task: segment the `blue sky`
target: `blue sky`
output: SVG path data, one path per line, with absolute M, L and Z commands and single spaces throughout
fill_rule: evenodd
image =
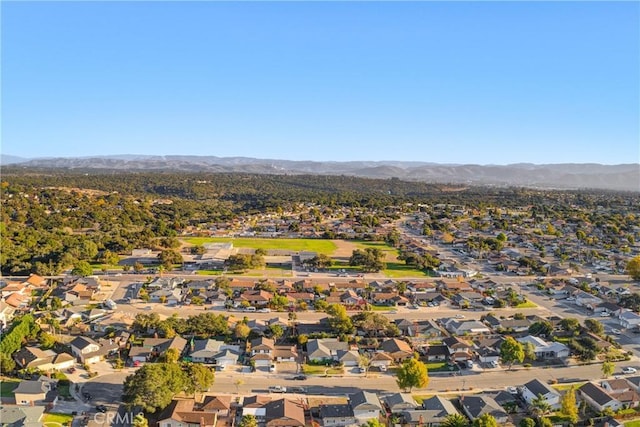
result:
M 594 162 L 609 164 L 640 162 L 640 4 L 634 2 L 189 2 L 2 2 L 2 153 L 27 157 L 126 154 L 176 154 L 256 157 L 301 160 L 402 160 L 480 164 Z

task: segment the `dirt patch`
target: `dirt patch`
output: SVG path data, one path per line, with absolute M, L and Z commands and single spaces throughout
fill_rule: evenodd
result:
M 349 258 L 352 254 L 355 249 L 360 247 L 354 243 L 350 241 L 342 240 L 331 240 L 336 245 L 337 249 L 333 252 L 332 257 L 341 258 L 345 258 L 343 257 Z

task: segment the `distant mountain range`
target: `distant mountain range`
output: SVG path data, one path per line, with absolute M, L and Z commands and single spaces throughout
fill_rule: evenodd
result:
M 631 191 L 640 191 L 640 164 L 603 165 L 599 164 L 547 164 L 539 165 L 525 163 L 502 165 L 444 164 L 421 162 L 387 161 L 361 161 L 339 162 L 277 160 L 240 157 L 192 156 L 173 155 L 163 156 L 141 155 L 122 155 L 68 158 L 40 158 L 30 159 L 1 154 L 0 165 L 39 169 L 48 168 L 59 168 L 77 170 L 168 171 L 208 172 L 215 173 L 294 174 L 343 175 L 382 179 L 397 178 L 402 180 L 477 185 L 508 186 L 519 186 L 537 188 L 580 189 L 586 188 Z

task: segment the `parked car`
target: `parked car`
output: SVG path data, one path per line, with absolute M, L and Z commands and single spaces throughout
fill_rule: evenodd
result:
M 97 411 L 102 412 L 102 413 L 107 412 L 108 409 L 107 408 L 105 405 L 97 405 L 96 408 Z
M 292 378 L 295 380 L 306 380 L 307 378 L 307 376 L 305 375 L 298 375 Z
M 637 369 L 632 367 L 624 367 L 622 370 L 623 373 L 628 374 L 633 374 L 637 372 Z
M 77 369 L 73 367 L 69 367 L 71 368 L 68 368 L 67 372 L 70 373 L 74 373 L 76 370 Z
M 288 388 L 278 385 L 274 386 L 270 386 L 268 389 L 269 392 L 278 393 L 286 393 L 287 389 Z
M 289 391 L 292 393 L 299 393 L 303 394 L 307 392 L 306 391 L 304 387 L 291 387 Z
M 600 317 L 610 317 L 610 313 L 606 312 L 601 312 L 600 315 Z
M 621 333 L 622 332 L 618 329 L 612 329 L 611 332 L 616 335 L 620 335 Z
M 275 364 L 271 364 L 269 368 L 269 372 L 276 372 L 276 366 Z

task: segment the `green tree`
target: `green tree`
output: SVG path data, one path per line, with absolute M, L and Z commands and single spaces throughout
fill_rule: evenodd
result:
M 579 419 L 578 412 L 578 407 L 576 401 L 575 387 L 571 387 L 561 398 L 561 414 L 568 418 L 571 423 L 575 424 Z
M 469 427 L 469 421 L 466 417 L 462 415 L 457 413 L 453 413 L 446 416 L 441 425 L 443 427 Z
M 610 376 L 614 373 L 615 369 L 615 366 L 613 362 L 609 361 L 606 361 L 602 364 L 601 369 L 604 378 L 606 378 Z
M 183 369 L 186 375 L 187 381 L 187 385 L 185 389 L 188 393 L 199 392 L 203 392 L 208 390 L 214 382 L 214 372 L 208 367 L 204 365 L 195 363 L 188 363 L 183 365 Z
M 429 382 L 428 371 L 426 365 L 422 362 L 415 358 L 411 358 L 402 363 L 396 374 L 396 381 L 399 387 L 402 389 L 411 391 L 414 387 L 419 388 L 423 388 L 427 386 Z
M 541 321 L 537 321 L 530 325 L 529 329 L 529 333 L 532 335 L 546 337 L 550 337 L 553 332 L 553 325 L 549 321 L 543 320 Z
M 507 337 L 501 345 L 500 350 L 500 355 L 503 363 L 509 364 L 510 369 L 515 362 L 520 363 L 524 360 L 525 354 L 522 344 L 516 340 L 512 337 Z
M 626 272 L 630 275 L 632 279 L 637 281 L 640 280 L 640 255 L 634 257 L 627 262 L 626 268 Z
M 258 423 L 256 417 L 252 415 L 244 415 L 241 420 L 239 424 L 239 427 L 258 427 Z
M 366 420 L 368 421 L 360 426 L 362 427 L 383 427 L 387 426 L 383 423 L 377 418 L 373 418 L 368 420 Z
M 268 330 L 275 341 L 278 341 L 284 334 L 284 328 L 280 325 L 276 324 L 272 324 L 268 326 Z
M 540 393 L 537 397 L 533 398 L 530 404 L 530 409 L 531 413 L 539 417 L 543 416 L 551 411 L 551 407 L 544 396 Z
M 524 357 L 524 359 L 530 361 L 534 361 L 536 360 L 535 347 L 533 343 L 529 342 L 525 342 L 523 345 Z
M 183 264 L 183 257 L 178 251 L 171 249 L 161 251 L 158 255 L 158 259 L 161 264 L 168 270 L 172 269 L 174 264 Z
M 234 329 L 234 336 L 237 338 L 241 340 L 246 340 L 251 332 L 250 328 L 246 323 L 242 322 L 237 322 Z
M 39 339 L 39 343 L 42 349 L 48 350 L 54 347 L 56 343 L 56 341 L 55 337 L 48 333 L 44 332 L 40 332 Z
M 180 352 L 178 349 L 174 348 L 170 348 L 165 352 L 164 356 L 164 360 L 168 363 L 177 363 L 179 360 L 180 356 Z
M 74 266 L 71 272 L 72 275 L 85 277 L 93 274 L 93 269 L 89 263 L 90 262 L 84 261 L 78 261 Z
M 584 324 L 586 329 L 590 332 L 594 334 L 599 336 L 603 334 L 604 332 L 604 327 L 601 322 L 595 319 L 591 319 L 589 318 L 585 320 Z
M 497 421 L 494 416 L 488 413 L 485 413 L 474 419 L 473 423 L 473 427 L 498 427 L 498 425 Z
M 327 308 L 327 313 L 330 315 L 329 320 L 329 324 L 335 333 L 339 335 L 345 334 L 349 334 L 353 333 L 354 329 L 352 319 L 348 315 L 344 306 L 340 304 L 330 304 Z
M 139 406 L 146 412 L 153 413 L 164 408 L 170 404 L 174 395 L 185 390 L 188 381 L 184 372 L 178 364 L 162 363 L 156 363 L 152 364 L 145 364 L 133 374 L 128 376 L 124 381 L 123 401 L 131 406 Z
M 139 413 L 134 417 L 133 422 L 133 427 L 147 427 L 149 426 L 148 421 L 144 416 L 142 413 Z
M 519 424 L 519 427 L 536 427 L 536 423 L 534 419 L 530 418 L 527 417 L 522 419 Z
M 360 266 L 365 272 L 378 272 L 386 267 L 384 261 L 383 263 L 384 254 L 380 248 L 366 248 L 365 250 L 357 249 L 352 252 L 349 262 L 350 266 Z
M 578 319 L 574 318 L 563 318 L 560 323 L 560 325 L 565 332 L 568 332 L 574 334 L 572 335 L 577 335 L 579 332 L 580 328 L 580 324 Z
M 5 373 L 5 374 L 10 372 L 14 370 L 16 366 L 15 362 L 11 357 L 9 354 L 4 353 L 0 353 L 0 372 Z

